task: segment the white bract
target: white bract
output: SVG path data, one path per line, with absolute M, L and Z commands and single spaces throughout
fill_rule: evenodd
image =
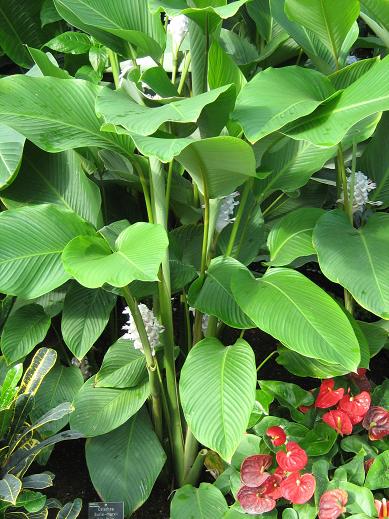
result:
M 180 46 L 188 31 L 189 19 L 184 15 L 179 15 L 172 18 L 169 23 L 168 27 L 168 31 L 169 31 L 172 37 L 173 44 L 177 49 Z
M 235 200 L 236 197 L 239 196 L 239 192 L 236 192 L 224 197 L 221 202 L 216 222 L 216 230 L 219 234 L 226 226 L 235 220 L 230 217 L 233 215 L 235 206 L 239 205 L 239 201 Z
M 141 303 L 138 307 L 142 318 L 152 351 L 152 354 L 155 355 L 155 348 L 159 343 L 159 335 L 164 331 L 164 327 L 159 323 L 152 310 L 149 309 L 146 305 Z M 123 310 L 123 314 L 127 314 L 129 316 L 126 324 L 121 328 L 126 331 L 122 338 L 133 341 L 134 348 L 141 350 L 144 354 L 143 346 L 133 317 L 128 307 Z
M 376 183 L 370 179 L 363 173 L 360 170 L 355 173 L 354 185 L 353 204 L 353 212 L 363 211 L 367 204 L 377 206 L 382 205 L 383 202 L 379 201 L 369 201 L 369 193 L 375 189 L 376 189 Z M 347 170 L 350 175 L 347 180 L 348 192 L 349 198 L 351 194 L 351 185 L 352 181 L 351 170 Z M 341 198 L 339 201 L 343 203 L 344 201 L 344 196 L 343 192 Z
M 207 314 L 203 314 L 202 317 L 202 329 L 203 335 L 205 335 L 208 327 L 209 321 L 209 315 Z M 189 307 L 189 311 L 192 312 L 193 315 L 195 315 L 196 309 L 192 307 Z

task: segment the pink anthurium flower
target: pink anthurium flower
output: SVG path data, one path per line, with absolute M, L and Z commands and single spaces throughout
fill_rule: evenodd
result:
M 335 490 L 330 490 L 322 494 L 319 504 L 319 508 L 318 519 L 336 519 L 344 513 L 346 512 L 346 505 L 348 500 L 348 496 L 347 492 L 341 489 L 333 489 Z
M 286 436 L 285 432 L 281 427 L 277 426 L 273 426 L 273 427 L 268 428 L 266 432 L 266 435 L 270 437 L 271 439 L 272 444 L 277 447 L 283 445 L 286 441 Z
M 276 454 L 276 459 L 279 466 L 284 470 L 289 472 L 293 472 L 301 470 L 306 466 L 308 461 L 308 457 L 304 449 L 303 449 L 295 442 L 287 442 L 285 451 L 278 451 Z
M 318 395 L 315 402 L 315 407 L 320 408 L 328 408 L 336 405 L 343 396 L 344 394 L 344 389 L 340 388 L 335 390 L 335 382 L 333 379 L 323 380 L 320 387 Z
M 262 486 L 256 488 L 244 486 L 239 489 L 237 496 L 237 499 L 241 506 L 244 511 L 249 514 L 262 514 L 270 511 L 274 509 L 276 505 L 276 501 L 272 498 L 270 496 L 264 495 Z
M 334 429 L 338 432 L 338 434 L 344 435 L 348 435 L 352 433 L 353 425 L 348 415 L 344 411 L 338 410 L 333 410 L 324 414 L 322 418 L 325 423 Z
M 379 500 L 375 500 L 375 506 L 378 514 L 378 518 L 381 519 L 385 519 L 389 517 L 389 505 L 386 499 L 385 498 L 380 501 Z
M 367 391 L 363 391 L 354 397 L 349 394 L 344 395 L 340 401 L 339 400 L 338 408 L 347 413 L 353 423 L 359 423 L 367 413 L 370 407 L 371 403 L 371 395 Z
M 259 487 L 271 475 L 265 471 L 272 465 L 273 459 L 271 455 L 260 454 L 247 457 L 243 462 L 241 466 L 241 479 L 245 486 L 255 488 L 253 487 Z
M 303 504 L 309 501 L 313 495 L 316 487 L 316 481 L 314 476 L 308 473 L 301 475 L 300 472 L 294 472 L 281 482 L 281 486 L 282 496 L 286 499 L 290 501 L 294 504 Z
M 369 439 L 374 441 L 375 440 L 379 440 L 383 438 L 389 434 L 389 412 L 385 408 L 378 406 L 371 406 L 369 410 L 366 414 L 363 420 L 362 425 L 368 431 Z

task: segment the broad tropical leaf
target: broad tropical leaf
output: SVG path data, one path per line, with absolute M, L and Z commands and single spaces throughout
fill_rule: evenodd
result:
M 84 385 L 76 396 L 74 401 L 75 411 L 71 414 L 70 423 L 72 429 L 80 432 L 87 437 L 93 437 L 102 435 L 114 430 L 124 423 L 140 409 L 149 395 L 149 384 L 147 380 L 137 387 L 122 389 L 107 388 L 95 387 L 95 377 L 91 377 Z
M 18 478 L 11 474 L 6 474 L 0 481 L 0 499 L 14 505 L 16 504 L 17 497 L 22 489 L 22 483 Z
M 98 234 L 94 236 L 80 236 L 71 241 L 65 249 L 62 256 L 63 263 L 66 271 L 71 275 L 82 285 L 88 288 L 95 288 L 102 287 L 106 282 L 116 287 L 124 287 L 134 280 L 147 281 L 158 281 L 158 270 L 166 251 L 168 244 L 168 240 L 165 230 L 161 225 L 137 222 L 121 232 L 115 243 L 115 248 L 113 252 L 104 238 Z
M 208 83 L 211 90 L 226 85 L 234 84 L 236 89 L 236 93 L 239 93 L 241 89 L 247 82 L 244 75 L 237 65 L 216 40 L 214 40 L 210 47 L 208 55 Z
M 316 71 L 294 66 L 275 69 L 269 68 L 259 73 L 248 83 L 242 89 L 238 96 L 235 109 L 231 117 L 241 125 L 248 140 L 253 143 L 303 116 L 311 113 L 324 101 L 334 93 L 334 89 L 329 79 Z
M 389 8 L 386 0 L 361 0 L 361 16 L 370 27 L 381 39 L 385 43 L 386 47 L 389 47 Z
M 37 345 L 43 341 L 47 333 L 50 326 L 50 319 L 46 314 L 41 306 L 36 304 L 29 304 L 18 309 L 7 319 L 1 337 L 1 350 L 6 359 L 8 364 L 12 364 L 26 357 L 33 349 Z
M 222 519 L 228 511 L 228 505 L 221 491 L 215 486 L 208 483 L 201 483 L 198 489 L 190 485 L 186 485 L 177 490 L 171 502 L 171 519 L 180 519 L 184 517 L 188 519 L 196 518 L 209 519 Z
M 108 322 L 113 307 L 116 301 L 116 295 L 102 289 L 90 289 L 74 283 L 66 294 L 62 316 L 61 325 L 62 336 L 66 344 L 75 357 L 80 360 L 83 358 L 103 332 Z
M 0 290 L 4 293 L 12 294 L 28 299 L 40 296 L 60 286 L 71 277 L 62 269 L 61 254 L 66 245 L 74 238 L 81 234 L 86 235 L 93 231 L 92 227 L 74 213 L 53 205 L 46 204 L 30 207 L 22 207 L 18 209 L 4 211 L 0 215 Z
M 351 226 L 345 214 L 339 210 L 334 210 L 324 215 L 318 222 L 313 234 L 313 240 L 318 256 L 320 266 L 324 274 L 331 280 L 344 286 L 353 296 L 360 305 L 385 319 L 389 319 L 389 274 L 387 256 L 389 245 L 389 215 L 382 213 L 378 213 L 370 217 L 366 225 L 358 229 Z
M 272 335 L 283 343 L 289 348 L 305 356 L 316 358 L 328 363 L 338 363 L 343 369 L 344 374 L 356 370 L 360 361 L 360 350 L 358 342 L 350 323 L 335 301 L 320 288 L 301 274 L 290 269 L 272 269 L 261 278 L 257 280 L 251 275 L 249 271 L 236 273 L 232 280 L 231 288 L 237 302 L 245 312 L 259 328 Z
M 22 157 L 25 138 L 21 134 L 10 128 L 0 123 L 0 190 L 3 189 L 12 183 L 18 172 Z
M 53 50 L 61 53 L 78 54 L 83 54 L 89 51 L 93 44 L 90 36 L 81 32 L 69 31 L 70 32 L 65 32 L 55 37 L 45 44 L 45 46 Z
M 104 500 L 124 502 L 126 516 L 131 514 L 147 500 L 165 462 L 166 456 L 152 427 L 147 412 L 143 409 L 119 428 L 107 434 L 86 440 L 86 458 L 91 480 L 97 492 Z
M 180 393 L 183 410 L 189 427 L 199 442 L 219 453 L 223 459 L 229 460 L 239 444 L 246 429 L 255 399 L 256 375 L 254 352 L 246 341 L 239 339 L 234 345 L 225 347 L 217 338 L 206 338 L 198 343 L 189 353 L 181 372 L 180 383 Z

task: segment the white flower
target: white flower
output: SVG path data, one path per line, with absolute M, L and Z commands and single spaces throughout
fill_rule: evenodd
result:
M 204 336 L 206 332 L 208 327 L 209 319 L 209 315 L 205 314 L 203 314 L 202 317 L 202 331 Z M 194 316 L 196 309 L 192 307 L 189 307 L 189 311 L 193 313 Z
M 359 60 L 356 56 L 352 55 L 348 55 L 350 56 L 347 56 L 346 61 L 346 65 L 350 65 L 355 63 L 359 61 Z
M 178 48 L 182 42 L 186 35 L 188 31 L 189 22 L 188 18 L 184 15 L 178 15 L 170 20 L 168 27 L 168 29 L 172 36 L 173 44 Z
M 354 185 L 353 204 L 353 212 L 362 211 L 364 210 L 366 204 L 379 206 L 384 202 L 376 201 L 369 201 L 369 193 L 376 188 L 376 183 L 370 179 L 363 173 L 360 170 L 355 173 Z M 352 178 L 351 175 L 347 178 L 348 195 L 350 198 L 350 194 Z M 344 203 L 344 195 L 343 192 L 341 198 L 339 201 Z M 351 174 L 351 169 L 347 169 L 348 173 Z
M 239 205 L 239 201 L 234 200 L 238 195 L 239 197 L 239 192 L 235 192 L 227 196 L 223 197 L 219 210 L 216 222 L 216 230 L 219 234 L 226 226 L 235 220 L 230 217 L 233 215 L 235 206 Z
M 141 303 L 138 307 L 142 318 L 152 351 L 152 354 L 155 355 L 155 348 L 159 342 L 159 335 L 164 331 L 164 327 L 159 323 L 152 310 L 149 309 L 146 305 Z M 140 349 L 144 354 L 143 346 L 133 317 L 128 307 L 126 307 L 122 313 L 129 316 L 127 323 L 121 328 L 126 331 L 122 338 L 125 339 L 130 339 L 133 343 L 135 349 Z

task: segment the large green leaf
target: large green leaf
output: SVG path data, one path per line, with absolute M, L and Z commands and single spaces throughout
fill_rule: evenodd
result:
M 147 376 L 145 357 L 142 352 L 134 348 L 132 342 L 126 339 L 120 339 L 110 347 L 104 357 L 102 365 L 96 376 L 95 383 L 96 387 L 126 388 L 135 386 L 142 382 Z
M 186 147 L 176 159 L 180 162 L 189 173 L 198 186 L 201 193 L 206 193 L 209 198 L 215 198 L 228 195 L 234 191 L 250 177 L 256 177 L 255 164 L 255 157 L 251 146 L 242 140 L 234 137 L 222 136 L 193 142 L 190 146 Z
M 290 264 L 296 259 L 301 257 L 314 255 L 316 253 L 312 243 L 312 233 L 317 221 L 323 215 L 324 210 L 317 208 L 302 208 L 288 214 L 282 218 L 278 220 L 269 233 L 267 243 L 270 253 L 270 264 L 273 266 L 282 266 Z
M 248 140 L 253 143 L 293 121 L 312 112 L 324 101 L 334 93 L 334 89 L 329 79 L 315 70 L 294 66 L 275 69 L 269 68 L 259 73 L 248 83 L 242 89 L 238 96 L 235 109 L 232 115 L 232 119 L 240 123 Z
M 122 90 L 114 91 L 106 87 L 101 90 L 96 103 L 96 110 L 103 118 L 106 124 L 102 127 L 110 131 L 113 124 L 123 128 L 128 132 L 145 136 L 150 135 L 157 131 L 162 124 L 169 122 L 183 123 L 196 122 L 199 118 L 205 107 L 215 102 L 218 98 L 224 94 L 228 94 L 231 89 L 231 85 L 227 85 L 193 97 L 176 100 L 162 106 L 152 108 L 138 104 L 128 95 Z
M 159 267 L 164 256 L 168 245 L 168 240 L 165 230 L 161 225 L 138 222 L 128 227 L 120 233 L 115 243 L 115 248 L 113 252 L 104 238 L 98 234 L 91 236 L 80 236 L 71 241 L 66 247 L 62 255 L 63 263 L 66 270 L 72 276 L 82 285 L 88 288 L 95 288 L 102 287 L 106 282 L 116 287 L 124 287 L 134 280 L 147 281 L 157 281 Z
M 239 339 L 234 345 L 225 347 L 217 338 L 206 338 L 198 343 L 189 353 L 182 369 L 180 380 L 180 393 L 184 415 L 191 430 L 199 442 L 219 453 L 224 460 L 229 460 L 239 444 L 246 429 L 255 400 L 256 374 L 254 354 L 250 346 L 246 341 Z
M 3 478 L 0 481 L 0 498 L 1 500 L 14 505 L 16 504 L 17 497 L 22 489 L 22 483 L 18 478 L 11 474 L 5 474 Z
M 20 171 L 12 185 L 3 191 L 0 196 L 6 207 L 11 209 L 25 205 L 35 205 L 45 203 L 52 203 L 73 211 L 86 220 L 99 228 L 101 221 L 100 208 L 102 203 L 99 189 L 95 183 L 88 179 L 83 170 L 80 156 L 72 150 L 54 154 L 45 152 L 29 144 L 25 151 Z
M 219 257 L 212 260 L 206 274 L 205 279 L 199 279 L 194 282 L 190 288 L 188 295 L 189 304 L 203 313 L 215 316 L 230 326 L 237 328 L 253 328 L 254 324 L 242 311 L 236 302 L 231 292 L 230 284 L 232 276 L 238 269 L 244 269 L 242 264 L 230 257 Z
M 385 43 L 386 47 L 389 47 L 389 7 L 386 0 L 361 0 L 361 16 L 370 27 L 381 39 Z
M 332 146 L 339 143 L 354 124 L 375 113 L 389 109 L 389 93 L 387 87 L 389 80 L 389 56 L 375 65 L 367 72 L 337 96 L 331 100 L 319 107 L 316 111 L 290 126 L 285 132 L 292 137 L 299 140 L 308 140 L 319 146 Z
M 76 358 L 80 360 L 83 358 L 103 332 L 108 322 L 113 307 L 116 301 L 116 295 L 102 289 L 90 289 L 74 283 L 67 292 L 64 303 L 61 324 L 61 331 L 65 343 Z
M 389 214 L 378 213 L 370 217 L 366 225 L 358 229 L 351 226 L 346 215 L 341 210 L 335 210 L 324 215 L 318 222 L 313 235 L 313 239 L 322 271 L 329 279 L 344 286 L 353 296 L 360 305 L 379 316 L 389 320 L 389 268 L 387 257 L 389 246 Z
M 277 348 L 278 355 L 276 359 L 276 362 L 281 365 L 291 373 L 299 377 L 309 377 L 323 379 L 342 375 L 345 371 L 343 367 L 338 364 L 332 363 L 327 363 L 312 357 L 303 356 L 298 353 L 287 348 Z
M 24 207 L 17 209 L 5 211 L 0 214 L 0 289 L 3 293 L 7 293 L 30 299 L 44 294 L 63 284 L 70 277 L 63 268 L 61 260 L 61 253 L 68 242 L 78 235 L 92 232 L 91 226 L 82 220 L 74 213 L 56 206 L 47 204 L 31 207 Z
M 337 66 L 339 66 L 339 60 L 341 53 L 342 46 L 349 32 L 359 15 L 359 0 L 286 0 L 285 5 L 285 11 L 288 17 L 298 24 L 313 32 L 318 38 L 331 52 L 335 59 Z
M 156 59 L 161 56 L 165 43 L 165 32 L 159 15 L 151 13 L 147 7 L 147 0 L 133 0 L 129 2 L 125 0 L 117 0 L 114 4 L 101 0 L 55 0 L 55 4 L 61 14 L 67 21 L 81 29 L 92 27 L 91 34 L 99 38 L 99 32 L 105 32 L 125 40 L 136 48 L 139 55 L 149 55 Z M 81 26 L 76 21 L 81 20 Z M 99 30 L 97 34 L 94 29 Z
M 126 516 L 130 515 L 144 503 L 148 498 L 156 480 L 166 460 L 166 456 L 152 427 L 146 411 L 141 410 L 127 422 L 117 429 L 107 434 L 86 440 L 86 457 L 88 468 L 93 485 L 100 496 L 106 501 L 114 501 L 124 502 Z
M 371 467 L 372 470 L 369 469 L 366 479 L 365 486 L 371 490 L 384 489 L 388 488 L 389 484 L 389 449 L 380 454 L 374 459 L 374 463 Z
M 198 489 L 190 485 L 186 485 L 176 491 L 171 503 L 171 519 L 181 519 L 185 517 L 187 519 L 222 519 L 228 511 L 228 505 L 223 495 L 219 489 L 209 483 L 201 483 Z
M 101 123 L 95 112 L 95 100 L 102 87 L 95 85 L 91 82 L 74 79 L 61 79 L 50 77 L 34 77 L 15 75 L 0 79 L 0 121 L 16 130 L 43 149 L 50 152 L 57 152 L 85 146 L 99 146 L 105 148 L 112 148 L 127 154 L 131 153 L 131 145 L 125 137 L 99 131 Z
M 11 128 L 4 125 L 0 124 L 0 189 L 7 187 L 13 181 L 17 174 L 22 158 L 25 139 L 22 135 Z
M 208 54 L 208 83 L 211 90 L 225 85 L 234 84 L 236 89 L 236 92 L 239 93 L 241 89 L 247 82 L 244 75 L 237 65 L 216 40 L 214 40 L 211 45 Z
M 43 341 L 47 333 L 50 326 L 50 319 L 45 313 L 42 307 L 36 304 L 29 304 L 18 309 L 8 318 L 3 329 L 1 337 L 1 350 L 6 359 L 8 364 L 12 364 L 23 358 L 31 352 L 35 346 Z
M 276 269 L 269 270 L 262 278 L 256 280 L 249 271 L 236 273 L 232 280 L 231 288 L 237 302 L 245 313 L 250 317 L 259 328 L 272 335 L 283 343 L 289 348 L 305 356 L 316 358 L 329 363 L 338 363 L 343 369 L 344 373 L 356 370 L 359 365 L 360 357 L 360 351 L 357 339 L 347 318 L 334 300 L 323 290 L 301 274 L 290 269 Z
M 75 409 L 70 418 L 70 424 L 72 429 L 80 432 L 87 437 L 93 437 L 105 434 L 115 429 L 124 423 L 140 409 L 149 395 L 149 386 L 148 381 L 143 382 L 140 386 L 124 389 L 119 389 L 95 387 L 95 379 L 93 376 L 85 383 L 76 396 L 74 402 Z
M 51 409 L 63 403 L 72 401 L 84 382 L 83 377 L 79 368 L 72 366 L 68 367 L 58 364 L 47 374 L 35 396 L 34 407 L 30 415 L 33 421 L 35 421 Z M 67 425 L 69 419 L 69 415 L 56 422 L 53 422 L 46 426 L 40 429 L 40 433 L 46 437 L 55 434 Z

